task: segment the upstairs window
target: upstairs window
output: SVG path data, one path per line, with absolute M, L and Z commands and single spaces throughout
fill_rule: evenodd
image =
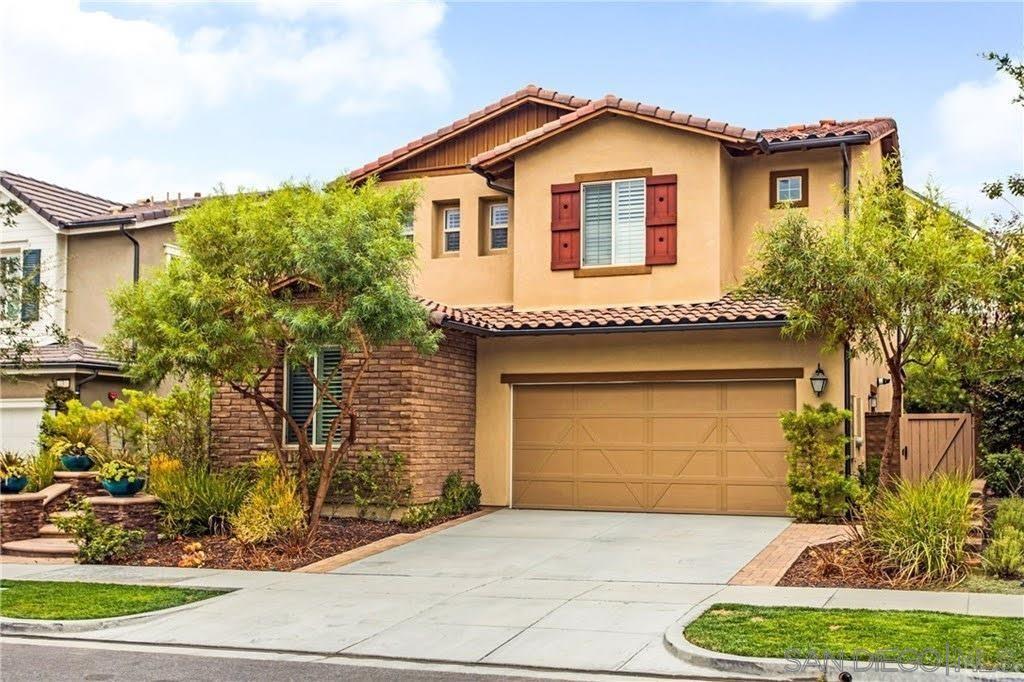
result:
M 643 264 L 645 260 L 646 238 L 646 184 L 643 178 L 582 184 L 582 267 Z
M 783 171 L 774 171 L 770 173 L 770 206 L 774 208 L 784 204 L 796 207 L 804 207 L 808 206 L 807 195 L 808 173 L 807 169 Z
M 509 206 L 507 202 L 491 204 L 489 210 L 489 246 L 490 250 L 501 250 L 508 248 L 509 224 Z
M 21 288 L 20 284 L 21 260 L 20 252 L 6 252 L 0 255 L 0 270 L 2 274 L 0 289 L 0 318 L 8 320 L 16 320 L 20 318 L 21 302 Z
M 442 226 L 443 228 L 443 251 L 446 253 L 458 253 L 460 249 L 460 240 L 461 220 L 460 209 L 456 207 L 444 209 Z
M 20 320 L 25 323 L 39 320 L 41 300 L 41 249 L 27 249 L 26 250 L 6 252 L 0 255 L 0 267 L 3 273 L 2 284 L 0 291 L 0 318 L 8 320 Z

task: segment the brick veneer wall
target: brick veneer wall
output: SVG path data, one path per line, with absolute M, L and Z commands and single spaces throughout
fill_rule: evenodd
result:
M 405 454 L 415 503 L 435 498 L 447 473 L 457 470 L 472 481 L 474 470 L 476 338 L 466 333 L 447 331 L 438 352 L 431 356 L 422 356 L 409 345 L 397 345 L 381 349 L 375 354 L 360 383 L 356 398 L 356 408 L 359 414 L 356 453 L 375 448 Z M 223 386 L 215 391 L 211 413 L 212 455 L 222 465 L 234 465 L 250 460 L 256 452 L 274 449 L 254 402 Z M 269 390 L 280 400 L 283 390 L 283 372 L 276 370 L 268 380 Z M 346 359 L 342 377 L 352 377 L 357 359 Z M 275 421 L 274 438 L 281 438 L 280 421 Z
M 884 449 L 885 437 L 885 429 L 889 416 L 888 412 L 865 413 L 865 458 L 880 458 Z M 898 447 L 889 459 L 889 472 L 899 475 L 900 470 L 900 453 Z M 897 425 L 897 441 L 899 438 L 899 429 Z

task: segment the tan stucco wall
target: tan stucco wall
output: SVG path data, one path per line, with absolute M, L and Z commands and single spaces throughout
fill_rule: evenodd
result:
M 614 116 L 593 120 L 516 157 L 516 241 L 513 304 L 518 309 L 535 309 L 712 300 L 721 296 L 719 254 L 721 235 L 720 184 L 720 144 L 712 138 L 639 121 Z M 654 175 L 675 173 L 678 177 L 678 262 L 674 265 L 654 267 L 651 274 L 576 279 L 572 271 L 551 271 L 551 184 L 574 183 L 575 175 L 637 168 L 651 168 Z
M 479 226 L 481 221 L 480 208 L 482 198 L 501 198 L 501 194 L 487 187 L 484 179 L 479 175 L 467 172 L 451 175 L 423 177 L 416 180 L 424 189 L 414 216 L 414 236 L 418 256 L 415 288 L 418 294 L 451 305 L 507 304 L 512 298 L 512 252 L 516 239 L 514 226 L 510 231 L 510 247 L 506 252 L 482 255 Z M 457 201 L 461 211 L 461 229 L 460 250 L 457 255 L 443 254 L 437 232 L 435 203 Z M 393 184 L 400 181 L 391 181 L 382 184 Z
M 827 400 L 839 406 L 843 404 L 843 365 L 841 352 L 820 356 L 817 344 L 780 339 L 778 329 L 753 330 L 736 330 L 567 335 L 563 336 L 528 336 L 508 338 L 483 338 L 478 341 L 477 361 L 476 477 L 482 488 L 484 504 L 507 505 L 509 501 L 511 454 L 512 389 L 499 381 L 501 373 L 540 373 L 675 370 L 699 369 L 804 368 L 805 378 L 796 380 L 797 407 L 805 403 L 815 404 Z M 826 393 L 819 399 L 815 398 L 807 379 L 819 363 L 831 380 Z
M 70 335 L 99 345 L 112 326 L 112 314 L 107 294 L 119 284 L 132 281 L 132 243 L 119 232 L 73 235 L 68 238 L 67 287 L 67 330 Z M 145 278 L 147 271 L 166 266 L 165 244 L 175 242 L 173 226 L 167 225 L 131 231 L 140 243 L 140 276 Z
M 66 375 L 49 375 L 44 377 L 23 376 L 16 379 L 9 377 L 0 376 L 0 399 L 13 399 L 40 398 L 44 396 L 51 379 L 57 376 L 68 376 Z

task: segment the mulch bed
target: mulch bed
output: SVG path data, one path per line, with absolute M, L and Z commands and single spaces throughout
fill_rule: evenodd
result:
M 315 562 L 398 533 L 414 532 L 423 528 L 407 528 L 394 521 L 379 521 L 356 518 L 323 519 L 314 539 L 309 544 L 286 541 L 255 547 L 244 546 L 229 535 L 212 535 L 164 540 L 146 544 L 141 552 L 130 558 L 116 563 L 127 565 L 178 566 L 187 545 L 199 542 L 205 557 L 202 567 L 209 568 L 252 570 L 291 571 Z
M 934 584 L 897 579 L 887 574 L 874 563 L 863 559 L 850 541 L 842 541 L 807 547 L 778 583 L 779 586 L 811 587 L 835 587 L 907 590 L 936 588 Z

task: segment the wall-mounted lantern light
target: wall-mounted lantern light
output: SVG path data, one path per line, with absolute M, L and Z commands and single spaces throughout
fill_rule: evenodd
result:
M 869 391 L 868 400 L 868 404 L 870 412 L 873 413 L 876 411 L 878 404 L 878 396 L 876 388 L 873 386 L 871 386 Z
M 885 385 L 891 383 L 891 378 L 887 376 L 883 377 L 878 377 L 876 380 L 876 386 L 880 387 Z
M 821 396 L 825 389 L 828 383 L 828 378 L 822 369 L 819 362 L 816 370 L 811 376 L 809 380 L 812 388 L 816 396 Z

